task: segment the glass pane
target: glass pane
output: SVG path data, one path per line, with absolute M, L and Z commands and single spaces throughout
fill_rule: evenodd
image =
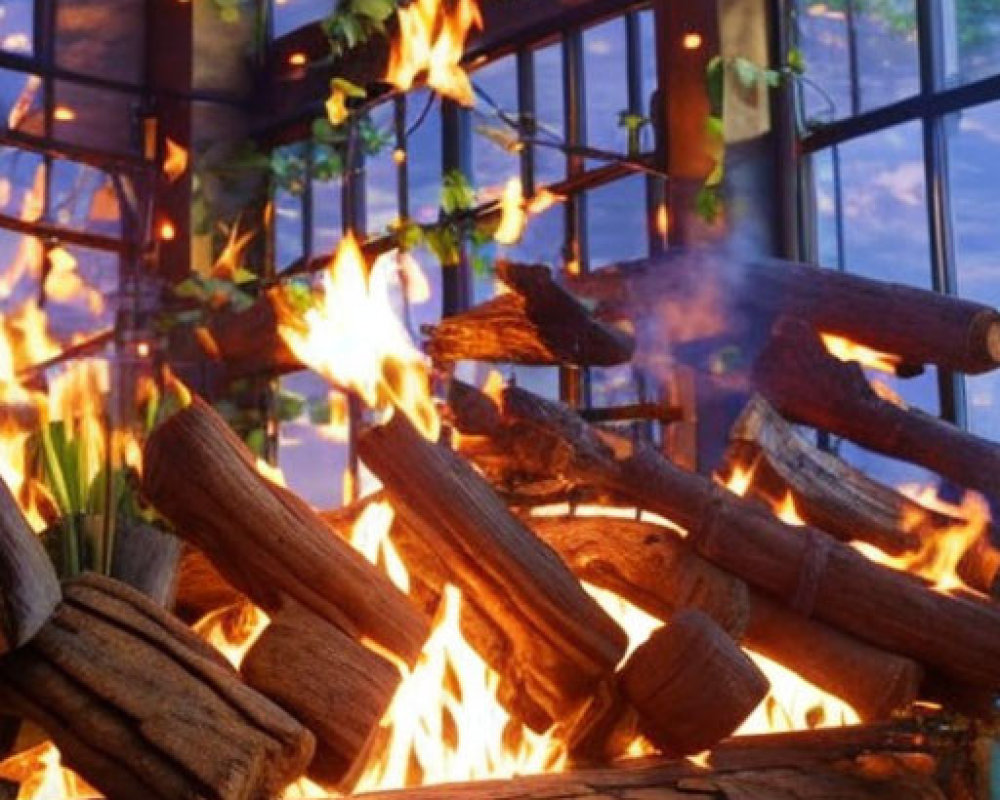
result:
M 303 255 L 303 230 L 302 197 L 291 193 L 280 188 L 276 188 L 274 194 L 274 241 L 276 266 L 280 270 L 292 264 Z
M 619 125 L 619 114 L 628 109 L 627 43 L 625 19 L 620 17 L 584 31 L 584 58 L 586 110 L 586 142 L 593 147 L 617 153 L 625 153 L 627 149 L 627 131 Z M 594 167 L 606 162 L 593 162 Z
M 143 53 L 146 0 L 59 0 L 57 9 L 55 54 L 58 66 L 67 70 L 127 83 L 138 84 L 142 79 L 144 63 Z
M 89 335 L 110 327 L 114 319 L 115 299 L 119 283 L 119 258 L 117 254 L 67 245 L 56 248 L 50 255 L 50 269 L 45 285 L 46 300 L 51 330 L 60 341 L 68 342 L 76 335 Z
M 643 104 L 641 111 L 647 116 L 651 114 L 653 98 L 658 85 L 657 74 L 657 63 L 655 17 L 652 10 L 645 10 L 639 13 L 641 48 L 641 72 Z M 643 133 L 649 137 L 649 141 L 643 141 L 644 147 L 652 144 L 652 136 L 648 129 Z
M 858 59 L 858 81 L 862 111 L 880 107 L 913 95 L 919 91 L 919 62 L 915 0 L 856 0 L 854 20 Z
M 41 136 L 44 132 L 42 110 L 42 82 L 39 76 L 0 68 L 0 124 L 5 129 Z
M 121 92 L 92 88 L 66 81 L 57 81 L 55 87 L 55 105 L 53 127 L 55 138 L 76 145 L 112 152 L 128 152 L 135 149 L 135 141 L 133 136 L 134 108 L 138 101 L 136 96 Z
M 472 77 L 476 87 L 487 95 L 488 99 L 477 97 L 477 109 L 484 117 L 477 115 L 472 143 L 472 166 L 473 184 L 479 192 L 480 201 L 484 201 L 499 197 L 507 180 L 520 175 L 520 161 L 518 153 L 505 148 L 504 143 L 516 140 L 517 132 L 502 119 L 501 114 L 515 122 L 518 118 L 517 77 L 515 56 L 507 56 L 476 71 Z
M 0 6 L 0 49 L 13 53 L 30 55 L 33 49 L 34 33 L 34 0 L 5 0 Z
M 437 219 L 439 211 L 442 168 L 442 137 L 439 104 L 435 101 L 434 94 L 426 90 L 409 92 L 406 98 L 407 138 L 407 151 L 410 215 L 414 220 L 421 222 L 431 222 Z
M 43 160 L 40 154 L 15 148 L 3 147 L 0 151 L 0 213 L 26 220 L 33 221 L 41 217 L 43 210 L 45 179 L 45 169 Z
M 24 303 L 37 301 L 38 293 L 38 281 L 41 273 L 42 245 L 39 239 L 8 230 L 0 228 L 0 314 L 7 314 L 12 312 Z
M 538 129 L 536 138 L 560 141 L 565 139 L 562 48 L 561 44 L 557 43 L 534 51 L 535 95 L 536 116 Z M 558 149 L 553 147 L 535 146 L 534 151 L 536 185 L 544 185 L 562 180 L 566 173 L 566 156 Z
M 878 279 L 931 288 L 930 254 L 921 126 L 916 122 L 898 126 L 848 142 L 840 147 L 841 193 L 843 200 L 844 260 L 847 271 Z
M 996 133 L 1000 124 L 1000 103 L 992 103 L 963 111 L 947 120 L 949 151 L 949 169 L 958 291 L 965 298 L 1000 307 L 1000 242 L 997 238 L 995 213 L 991 213 L 1000 199 L 1000 142 Z M 1000 374 L 989 374 L 966 377 L 969 424 L 974 433 L 1000 440 L 1000 415 L 997 410 L 1000 399 Z
M 835 158 L 836 148 L 831 148 L 814 154 L 810 158 L 814 190 L 814 203 L 816 218 L 816 230 L 817 260 L 820 265 L 832 268 L 841 268 L 841 257 L 837 235 L 837 198 L 835 176 L 836 162 Z
M 640 175 L 633 175 L 587 193 L 587 226 L 589 250 L 589 267 L 595 269 L 611 262 L 639 258 L 648 254 L 648 236 L 646 216 L 645 179 Z
M 273 13 L 273 36 L 278 37 L 318 20 L 332 13 L 335 6 L 334 0 L 274 0 L 272 5 Z
M 110 179 L 106 173 L 93 167 L 65 160 L 54 160 L 52 170 L 50 216 L 61 225 L 78 229 L 115 236 L 121 236 L 120 214 L 118 199 Z
M 941 11 L 940 22 L 945 51 L 945 77 L 948 84 L 970 82 L 991 76 L 1000 71 L 1000 4 L 993 0 L 940 0 Z
M 390 224 L 399 218 L 398 191 L 398 171 L 394 158 L 394 105 L 391 101 L 380 105 L 370 112 L 371 121 L 376 127 L 390 135 L 389 143 L 375 156 L 366 156 L 365 165 L 365 185 L 367 218 L 366 223 L 367 231 L 373 235 L 384 233 Z
M 801 91 L 806 121 L 823 122 L 852 114 L 850 61 L 848 51 L 847 18 L 844 9 L 844 0 L 838 3 L 816 2 L 812 0 L 798 0 L 797 7 L 798 31 L 798 44 L 806 62 L 806 72 Z
M 338 178 L 330 181 L 313 180 L 312 187 L 313 248 L 312 255 L 318 255 L 332 252 L 342 237 L 343 225 L 342 181 Z

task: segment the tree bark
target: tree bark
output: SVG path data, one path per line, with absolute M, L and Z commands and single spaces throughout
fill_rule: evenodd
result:
M 1000 366 L 1000 314 L 992 307 L 939 293 L 870 279 L 830 269 L 820 269 L 804 264 L 773 259 L 736 263 L 730 255 L 717 252 L 678 251 L 662 257 L 609 266 L 570 280 L 569 288 L 577 295 L 601 303 L 601 316 L 644 318 L 654 309 L 664 312 L 673 309 L 682 313 L 656 315 L 666 323 L 672 344 L 744 326 L 767 325 L 782 314 L 808 321 L 818 331 L 837 334 L 877 350 L 898 356 L 909 365 L 930 363 L 974 375 Z
M 845 541 L 865 541 L 892 555 L 918 552 L 927 541 L 965 523 L 961 518 L 927 508 L 893 489 L 877 482 L 834 456 L 820 450 L 797 433 L 761 395 L 754 395 L 731 430 L 730 438 L 736 446 L 729 454 L 730 464 L 754 464 L 752 490 L 772 504 L 780 501 L 784 492 L 792 493 L 797 511 L 805 522 Z M 991 595 L 1000 567 L 1000 555 L 990 543 L 992 526 L 984 525 L 983 533 L 959 564 L 959 573 L 972 588 Z
M 926 467 L 968 488 L 980 491 L 994 499 L 1000 499 L 1000 445 L 981 439 L 942 420 L 919 411 L 902 408 L 878 396 L 872 389 L 857 364 L 842 362 L 829 355 L 816 334 L 805 322 L 785 318 L 776 325 L 771 338 L 755 363 L 754 381 L 757 388 L 784 417 L 848 438 L 866 448 Z
M 923 671 L 910 659 L 881 650 L 819 622 L 796 615 L 746 583 L 710 563 L 689 548 L 679 534 L 660 525 L 605 517 L 541 517 L 530 520 L 531 529 L 558 552 L 578 577 L 614 592 L 667 623 L 682 609 L 696 609 L 708 615 L 730 635 L 752 650 L 780 663 L 822 689 L 844 700 L 867 722 L 887 719 L 893 712 L 907 707 L 916 699 Z
M 637 506 L 665 517 L 689 531 L 687 542 L 707 559 L 791 607 L 794 612 L 814 617 L 883 649 L 906 656 L 960 680 L 991 689 L 1000 688 L 1000 609 L 976 600 L 936 593 L 913 577 L 870 562 L 857 551 L 812 528 L 787 526 L 767 511 L 713 483 L 710 479 L 682 470 L 648 448 L 626 460 L 616 460 L 610 449 L 569 409 L 513 388 L 504 393 L 503 416 L 517 420 L 531 444 L 528 454 L 559 465 L 563 472 L 629 497 Z
M 404 416 L 396 413 L 388 423 L 369 429 L 359 438 L 358 449 L 363 462 L 381 479 L 396 512 L 440 557 L 457 587 L 510 636 L 515 645 L 514 659 L 524 664 L 524 673 L 538 676 L 536 701 L 557 721 L 573 709 L 602 677 L 613 671 L 625 650 L 626 635 L 590 598 L 555 553 L 512 516 L 486 482 L 458 455 L 421 437 Z
M 634 340 L 627 334 L 596 319 L 564 289 L 554 282 L 548 267 L 500 262 L 497 267 L 497 275 L 513 291 L 498 296 L 471 309 L 443 320 L 431 330 L 428 352 L 437 361 L 446 363 L 468 360 L 535 365 L 556 365 L 560 364 L 610 366 L 630 361 L 634 350 Z
M 668 625 L 654 632 L 647 641 L 636 650 L 622 669 L 619 679 L 624 695 L 638 712 L 641 728 L 650 740 L 667 755 L 695 754 L 708 749 L 736 730 L 768 693 L 769 683 L 764 675 L 732 639 L 705 614 L 697 610 L 687 609 L 675 615 Z
M 8 707 L 42 726 L 62 753 L 65 763 L 111 800 L 162 799 L 201 797 L 222 800 L 266 800 L 303 771 L 314 750 L 312 736 L 285 712 L 243 684 L 213 649 L 140 592 L 110 579 L 87 575 L 67 585 L 65 601 L 31 643 L 0 662 L 0 696 Z
M 6 484 L 0 479 L 0 656 L 23 645 L 34 636 L 52 614 L 61 597 L 58 577 L 40 540 L 32 531 Z
M 316 736 L 316 750 L 307 775 L 324 785 L 350 791 L 356 772 L 401 679 L 400 671 L 392 664 L 303 607 L 290 603 L 281 609 L 244 657 L 240 670 L 249 685 L 271 699 L 303 723 Z
M 162 423 L 147 440 L 144 459 L 144 492 L 156 508 L 173 522 L 179 534 L 201 548 L 226 579 L 265 610 L 279 611 L 284 596 L 295 600 L 353 637 L 368 636 L 413 664 L 429 632 L 428 621 L 388 579 L 333 532 L 302 499 L 258 474 L 253 456 L 217 413 L 196 396 L 191 404 Z

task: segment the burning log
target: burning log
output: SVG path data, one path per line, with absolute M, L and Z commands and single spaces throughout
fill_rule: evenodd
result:
M 353 780 L 352 767 L 357 768 L 401 679 L 400 671 L 392 664 L 303 607 L 290 603 L 279 611 L 268 627 L 247 653 L 241 665 L 241 671 L 249 685 L 271 699 L 306 725 L 316 738 L 316 750 L 308 771 L 310 777 L 323 784 L 348 790 Z
M 60 600 L 61 594 L 57 575 L 40 540 L 32 531 L 6 484 L 0 479 L 0 655 L 15 649 L 30 640 L 50 617 Z
M 936 593 L 912 577 L 871 562 L 857 551 L 812 528 L 787 526 L 767 511 L 698 475 L 681 470 L 650 449 L 620 461 L 570 409 L 515 388 L 504 392 L 503 414 L 524 426 L 526 445 L 520 456 L 540 458 L 547 464 L 627 496 L 638 506 L 666 517 L 690 532 L 687 541 L 708 560 L 780 600 L 805 617 L 814 617 L 872 644 L 937 668 L 954 678 L 987 688 L 1000 688 L 1000 609 L 975 600 Z
M 390 581 L 346 543 L 334 535 L 324 521 L 299 497 L 259 475 L 253 456 L 220 416 L 198 397 L 163 423 L 148 437 L 144 458 L 144 492 L 156 508 L 173 522 L 179 533 L 202 549 L 224 577 L 262 608 L 276 612 L 287 596 L 352 636 L 365 635 L 413 663 L 428 634 L 428 621 Z
M 272 796 L 303 771 L 314 750 L 312 736 L 282 710 L 246 686 L 213 649 L 140 592 L 110 579 L 87 575 L 65 586 L 65 598 L 53 617 L 27 646 L 9 655 L 0 665 L 0 694 L 6 707 L 42 726 L 62 753 L 64 762 L 110 799 L 202 797 L 218 800 L 262 800 Z
M 857 364 L 842 362 L 828 355 L 818 336 L 805 322 L 785 318 L 776 325 L 770 340 L 756 361 L 753 375 L 757 388 L 784 417 L 845 437 L 867 448 L 926 467 L 968 488 L 979 490 L 990 497 L 1000 499 L 1000 446 L 970 434 L 942 420 L 916 410 L 905 409 L 876 395 Z M 931 332 L 924 330 L 920 337 L 930 340 Z
M 514 642 L 513 665 L 496 664 L 501 671 L 512 669 L 535 678 L 531 690 L 537 703 L 554 719 L 560 719 L 573 709 L 601 678 L 614 670 L 626 647 L 626 635 L 586 593 L 558 557 L 515 518 L 475 470 L 456 454 L 423 438 L 403 414 L 395 414 L 386 424 L 369 429 L 359 438 L 359 456 L 382 481 L 397 513 L 445 563 L 451 580 Z
M 912 366 L 931 363 L 953 370 L 974 374 L 1000 367 L 1000 313 L 988 306 L 931 291 L 873 280 L 830 269 L 821 269 L 805 264 L 775 260 L 735 263 L 725 253 L 678 251 L 662 257 L 610 266 L 572 279 L 569 288 L 578 295 L 601 303 L 603 311 L 614 317 L 640 314 L 664 302 L 690 308 L 695 298 L 705 298 L 705 287 L 712 284 L 722 314 L 749 316 L 751 320 L 766 323 L 784 314 L 807 321 L 817 330 L 846 337 L 873 349 L 895 355 Z M 672 324 L 690 326 L 690 315 L 681 313 Z M 676 330 L 672 341 L 686 341 L 683 330 Z
M 775 504 L 785 492 L 791 492 L 798 512 L 806 523 L 830 533 L 843 541 L 865 541 L 892 555 L 920 552 L 922 546 L 947 531 L 964 525 L 962 519 L 940 511 L 933 510 L 874 480 L 832 455 L 820 450 L 797 433 L 762 396 L 755 395 L 734 425 L 729 437 L 738 445 L 729 461 L 734 464 L 747 463 L 752 457 L 755 465 L 752 489 Z M 987 528 L 959 564 L 960 575 L 974 588 L 990 594 L 1000 569 L 1000 554 L 989 543 L 989 532 Z
M 189 624 L 193 624 L 212 612 L 231 606 L 243 600 L 244 596 L 227 582 L 204 554 L 193 546 L 185 544 L 182 551 L 178 572 L 176 593 L 173 610 L 180 618 Z
M 567 364 L 610 366 L 630 361 L 634 350 L 634 341 L 631 336 L 594 318 L 589 311 L 553 280 L 548 267 L 500 262 L 497 266 L 498 277 L 513 291 L 498 296 L 467 311 L 443 320 L 431 330 L 427 351 L 436 361 L 446 363 L 464 360 L 541 365 Z
M 722 629 L 703 613 L 695 610 L 685 610 L 674 616 L 669 624 L 655 632 L 630 658 L 623 668 L 619 679 L 625 696 L 639 712 L 640 724 L 645 735 L 666 754 L 679 755 L 698 753 L 709 748 L 736 730 L 768 693 L 770 682 Z
M 746 583 L 710 563 L 687 546 L 679 534 L 661 525 L 606 517 L 534 517 L 530 523 L 536 534 L 555 549 L 580 578 L 616 593 L 658 618 L 668 622 L 683 609 L 696 609 L 710 616 L 723 630 L 749 648 L 788 667 L 818 687 L 846 701 L 865 722 L 887 719 L 893 711 L 905 708 L 916 699 L 922 676 L 922 669 L 910 659 L 886 652 L 819 622 L 796 615 Z
M 116 530 L 111 574 L 117 579 L 141 591 L 163 607 L 169 607 L 174 597 L 178 564 L 181 550 L 180 540 L 168 533 L 143 523 L 132 523 Z

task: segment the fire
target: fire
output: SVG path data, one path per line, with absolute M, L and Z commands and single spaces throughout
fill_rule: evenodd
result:
M 800 515 L 791 492 L 786 492 L 781 502 L 775 510 L 775 514 L 783 523 L 793 526 L 800 527 L 806 524 Z
M 78 263 L 75 257 L 62 247 L 54 247 L 48 254 L 49 271 L 44 284 L 46 297 L 56 302 L 66 303 L 81 299 L 85 301 L 91 314 L 98 315 L 103 312 L 105 304 L 103 295 L 91 286 L 87 285 L 77 270 Z
M 231 229 L 226 243 L 216 261 L 211 268 L 211 276 L 224 280 L 233 280 L 236 276 L 243 263 L 243 254 L 250 243 L 256 235 L 253 230 L 249 230 L 241 235 L 239 230 L 240 226 L 238 221 Z
M 868 543 L 856 542 L 852 545 L 871 560 L 898 570 L 911 572 L 931 582 L 936 590 L 943 592 L 970 591 L 959 576 L 958 567 L 964 555 L 981 537 L 986 536 L 991 517 L 987 501 L 978 493 L 966 492 L 958 506 L 942 501 L 933 488 L 905 485 L 899 490 L 924 508 L 946 514 L 956 520 L 954 524 L 925 537 L 918 552 L 893 557 Z M 901 523 L 904 530 L 913 531 L 924 521 L 923 513 L 909 509 Z
M 441 94 L 467 106 L 475 104 L 471 82 L 460 64 L 466 39 L 473 28 L 482 29 L 483 21 L 476 0 L 460 0 L 447 6 L 440 0 L 415 0 L 407 6 L 398 10 L 399 34 L 392 44 L 386 80 L 402 91 L 410 90 L 419 74 L 426 73 L 426 83 Z
M 384 411 L 401 410 L 427 438 L 437 440 L 440 428 L 440 421 L 429 391 L 429 370 L 425 357 L 413 343 L 405 327 L 393 309 L 389 294 L 390 279 L 386 269 L 379 269 L 366 276 L 363 256 L 354 237 L 348 234 L 339 246 L 330 269 L 323 274 L 321 297 L 300 319 L 289 309 L 281 309 L 279 331 L 297 357 L 337 387 L 356 392 L 369 408 Z
M 166 153 L 162 167 L 164 175 L 169 183 L 174 183 L 182 177 L 187 170 L 189 159 L 188 150 L 168 137 L 165 141 Z
M 62 768 L 60 752 L 50 743 L 44 743 L 28 750 L 0 764 L 0 777 L 20 784 L 17 800 L 82 800 L 86 798 L 96 798 L 100 795 L 72 772 Z
M 248 601 L 237 606 L 222 609 L 210 614 L 195 624 L 194 631 L 217 649 L 237 670 L 246 654 L 270 623 L 269 616 Z
M 863 366 L 884 372 L 894 374 L 897 366 L 901 363 L 901 359 L 895 355 L 883 353 L 852 341 L 842 336 L 821 332 L 820 335 L 824 345 L 830 354 L 842 361 L 854 361 Z
M 726 480 L 722 481 L 723 485 L 731 492 L 741 497 L 746 495 L 752 485 L 755 466 L 749 465 L 737 464 L 733 466 L 731 474 Z
M 494 235 L 495 240 L 502 244 L 511 245 L 517 243 L 523 235 L 527 220 L 521 180 L 515 177 L 510 179 L 507 183 L 501 198 L 502 219 Z

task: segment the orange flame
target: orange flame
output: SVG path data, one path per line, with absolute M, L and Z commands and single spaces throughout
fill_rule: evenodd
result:
M 467 75 L 460 65 L 466 40 L 473 27 L 481 30 L 483 22 L 476 0 L 458 0 L 449 8 L 440 0 L 415 0 L 407 6 L 398 10 L 399 34 L 392 46 L 386 80 L 402 91 L 411 89 L 418 75 L 425 72 L 427 84 L 441 94 L 467 106 L 474 105 L 473 89 Z
M 507 183 L 501 198 L 501 204 L 502 216 L 500 224 L 494 234 L 495 240 L 502 244 L 511 245 L 517 243 L 521 238 L 527 223 L 527 218 L 521 180 L 515 177 L 510 179 Z
M 429 371 L 425 357 L 413 344 L 404 326 L 392 308 L 388 290 L 389 277 L 385 269 L 375 270 L 366 278 L 364 259 L 355 239 L 349 233 L 339 246 L 330 269 L 323 274 L 322 292 L 316 304 L 299 319 L 288 309 L 281 309 L 279 329 L 281 335 L 298 358 L 336 386 L 355 391 L 370 409 L 390 411 L 394 408 L 401 410 L 427 438 L 437 440 L 440 428 L 440 421 L 429 391 Z
M 188 150 L 168 137 L 165 141 L 166 152 L 162 170 L 169 183 L 173 183 L 180 179 L 186 171 L 188 166 L 189 158 Z
M 865 367 L 869 367 L 887 373 L 895 373 L 896 368 L 901 362 L 900 357 L 892 354 L 887 354 L 867 347 L 842 336 L 821 332 L 820 335 L 824 345 L 830 354 L 842 361 L 848 362 L 853 361 Z

